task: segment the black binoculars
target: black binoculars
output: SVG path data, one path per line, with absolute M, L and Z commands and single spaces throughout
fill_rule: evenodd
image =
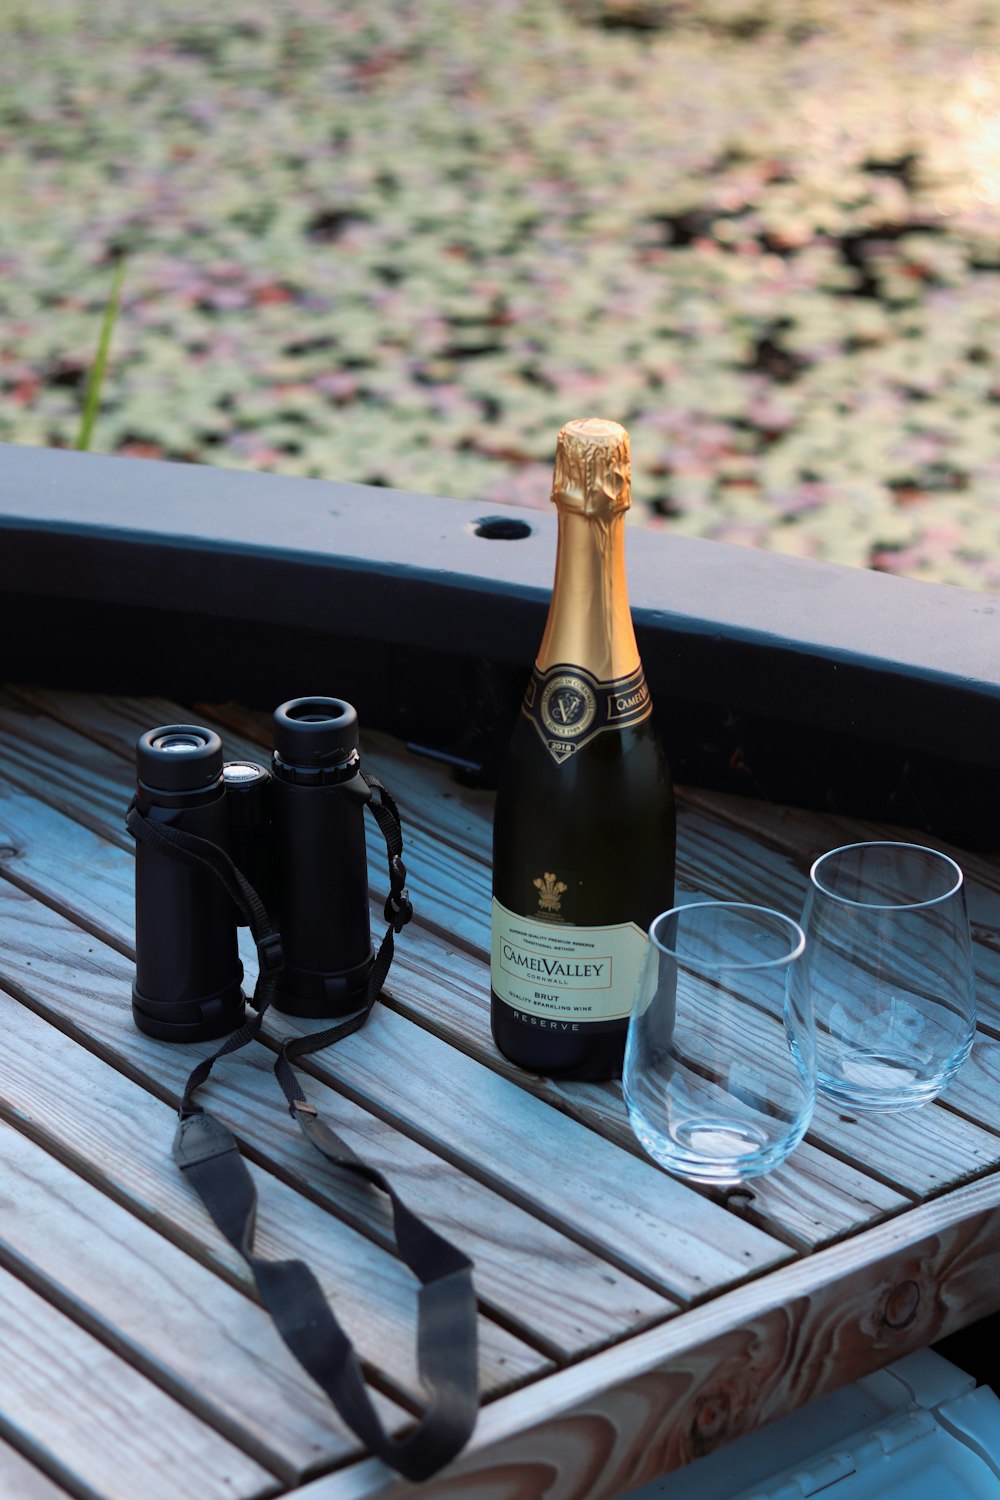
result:
M 332 697 L 291 699 L 274 712 L 271 768 L 248 761 L 224 763 L 221 739 L 213 730 L 193 725 L 168 725 L 145 732 L 138 740 L 136 810 L 148 823 L 166 825 L 222 848 L 259 894 L 281 936 L 281 965 L 276 974 L 275 1007 L 306 1018 L 348 1016 L 363 1005 L 374 955 L 370 935 L 364 810 L 372 795 L 360 767 L 357 714 L 350 704 Z M 236 930 L 243 919 L 231 894 L 205 862 L 178 856 L 142 839 L 136 845 L 136 975 L 132 992 L 133 1016 L 139 1029 L 156 1038 L 184 1042 L 217 1038 L 232 1032 L 246 1017 Z

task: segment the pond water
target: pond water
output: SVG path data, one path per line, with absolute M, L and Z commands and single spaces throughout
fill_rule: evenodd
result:
M 116 253 L 129 257 L 94 447 L 114 451 L 371 482 L 503 504 L 546 505 L 555 432 L 571 416 L 606 414 L 631 429 L 636 523 L 979 588 L 1000 588 L 1000 8 L 986 0 L 647 0 L 379 0 L 288 0 L 269 8 L 244 0 L 175 0 L 168 6 L 121 0 L 7 0 L 0 24 L 0 441 L 72 444 Z

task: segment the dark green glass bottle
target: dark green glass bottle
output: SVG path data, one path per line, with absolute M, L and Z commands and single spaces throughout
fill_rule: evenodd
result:
M 546 630 L 501 776 L 494 819 L 492 941 L 492 1025 L 495 1042 L 508 1059 L 533 1072 L 579 1079 L 602 1079 L 620 1075 L 628 1020 L 646 951 L 646 932 L 655 915 L 673 905 L 675 824 L 670 774 L 656 735 L 627 599 L 624 554 L 624 517 L 630 503 L 629 435 L 617 423 L 591 418 L 569 423 L 559 434 L 552 490 L 560 522 L 555 581 Z

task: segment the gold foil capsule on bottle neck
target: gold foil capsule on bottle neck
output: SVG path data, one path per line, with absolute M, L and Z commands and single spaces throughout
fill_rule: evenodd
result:
M 558 434 L 551 499 L 561 510 L 608 521 L 630 507 L 630 448 L 627 430 L 615 421 L 597 418 L 571 420 Z

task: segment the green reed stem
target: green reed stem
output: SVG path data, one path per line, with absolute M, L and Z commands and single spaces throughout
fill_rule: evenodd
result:
M 113 332 L 118 314 L 126 264 L 125 257 L 120 257 L 116 266 L 109 298 L 104 312 L 95 360 L 89 377 L 81 423 L 75 446 L 79 450 L 88 450 L 99 409 L 101 393 L 105 375 Z

